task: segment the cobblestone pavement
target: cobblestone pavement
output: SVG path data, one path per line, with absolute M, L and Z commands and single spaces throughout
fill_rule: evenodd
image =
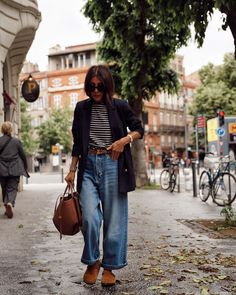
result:
M 31 180 L 28 184 L 24 184 L 24 191 L 18 194 L 14 217 L 11 221 L 4 216 L 4 210 L 0 206 L 0 229 L 1 233 L 0 246 L 0 295 L 8 295 L 28 294 L 38 295 L 56 294 L 61 295 L 94 294 L 121 294 L 125 295 L 140 294 L 202 295 L 209 294 L 213 295 L 236 294 L 236 244 L 234 239 L 214 239 L 210 237 L 207 231 L 188 227 L 181 222 L 182 219 L 213 218 L 220 218 L 220 208 L 209 202 L 204 204 L 197 198 L 192 197 L 191 193 L 171 193 L 158 190 L 138 190 L 129 194 L 129 244 L 128 259 L 129 265 L 125 268 L 115 272 L 118 282 L 116 287 L 103 289 L 100 284 L 101 274 L 95 286 L 86 286 L 82 281 L 83 273 L 86 267 L 80 261 L 83 244 L 81 233 L 71 237 L 65 237 L 61 240 L 51 221 L 56 197 L 63 191 L 65 184 L 60 183 L 60 176 L 55 183 L 56 176 L 41 174 Z M 36 183 L 37 177 L 41 179 Z

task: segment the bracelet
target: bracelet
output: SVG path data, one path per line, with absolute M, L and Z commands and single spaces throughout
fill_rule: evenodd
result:
M 130 134 L 126 135 L 130 138 L 130 143 L 134 142 L 133 141 L 133 138 Z

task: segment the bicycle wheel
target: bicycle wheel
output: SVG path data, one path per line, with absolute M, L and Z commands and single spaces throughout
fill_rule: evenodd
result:
M 176 175 L 173 173 L 172 172 L 170 179 L 170 192 L 173 192 L 175 188 L 176 184 Z
M 165 169 L 161 172 L 160 177 L 160 184 L 162 189 L 167 190 L 169 189 L 170 183 L 170 175 L 168 169 Z
M 203 171 L 200 176 L 199 185 L 199 196 L 202 201 L 206 202 L 209 197 L 211 190 L 211 180 L 209 172 L 205 171 Z
M 220 174 L 214 181 L 212 185 L 212 194 L 213 200 L 218 206 L 222 206 L 229 205 L 235 200 L 236 196 L 236 180 L 235 176 L 230 173 L 226 172 L 221 174 Z

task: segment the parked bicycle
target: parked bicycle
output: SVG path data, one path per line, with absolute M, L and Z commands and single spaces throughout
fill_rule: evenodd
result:
M 160 184 L 162 189 L 167 190 L 169 189 L 171 193 L 172 192 L 173 192 L 176 186 L 179 172 L 179 166 L 180 162 L 179 159 L 175 159 L 170 158 L 168 162 L 167 167 L 163 169 L 160 175 Z
M 236 179 L 234 175 L 230 171 L 230 167 L 233 162 L 229 160 L 229 156 L 224 156 L 219 158 L 219 163 L 215 158 L 206 156 L 204 160 L 204 166 L 207 168 L 201 173 L 199 181 L 199 195 L 202 201 L 206 202 L 211 194 L 213 202 L 220 206 L 230 205 L 234 201 L 236 197 Z M 212 154 L 211 152 L 206 154 Z

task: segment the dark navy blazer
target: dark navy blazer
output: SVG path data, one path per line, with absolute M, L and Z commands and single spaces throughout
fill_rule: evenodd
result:
M 88 151 L 89 138 L 92 103 L 92 99 L 87 99 L 77 103 L 74 113 L 74 117 L 72 127 L 72 131 L 74 142 L 72 150 L 72 156 L 78 157 L 79 161 L 77 179 L 77 191 L 80 192 L 82 184 L 84 170 L 85 168 Z M 111 106 L 108 106 L 108 116 L 111 129 L 112 141 L 114 142 L 127 135 L 127 126 L 130 131 L 135 131 L 139 132 L 142 139 L 144 131 L 140 120 L 135 116 L 133 111 L 126 101 L 119 99 L 113 99 Z M 133 166 L 130 145 L 125 145 L 123 153 L 121 153 L 118 159 L 118 184 L 120 193 L 126 193 L 135 189 L 135 179 Z

